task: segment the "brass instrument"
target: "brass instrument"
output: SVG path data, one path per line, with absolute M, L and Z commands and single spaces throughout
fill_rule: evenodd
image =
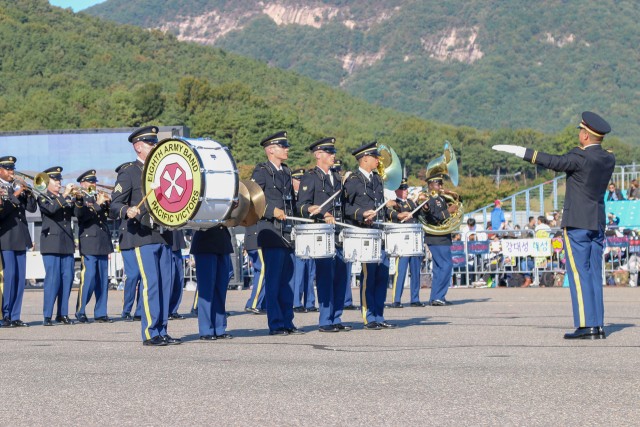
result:
M 439 194 L 446 200 L 448 206 L 457 205 L 458 210 L 454 213 L 441 224 L 437 225 L 428 224 L 424 215 L 418 215 L 418 219 L 426 233 L 433 235 L 443 235 L 448 234 L 458 229 L 463 218 L 464 214 L 464 206 L 457 193 L 450 191 L 443 191 Z M 428 163 L 426 175 L 427 179 L 435 175 L 444 174 L 448 176 L 454 186 L 458 186 L 458 170 L 455 153 L 449 142 L 445 140 L 444 151 L 442 155 Z M 423 193 L 430 197 L 434 197 L 438 194 L 428 194 L 427 190 L 425 185 Z
M 385 190 L 396 191 L 401 184 L 403 172 L 401 163 L 395 151 L 390 147 L 380 144 L 377 149 L 379 153 L 377 171 L 383 181 Z
M 30 179 L 33 183 L 33 185 L 29 185 L 25 183 L 29 190 L 38 195 L 47 198 L 49 197 L 46 194 L 47 188 L 50 180 L 49 175 L 43 172 L 39 173 L 34 176 L 29 175 L 18 171 L 14 171 L 14 175 L 24 179 Z

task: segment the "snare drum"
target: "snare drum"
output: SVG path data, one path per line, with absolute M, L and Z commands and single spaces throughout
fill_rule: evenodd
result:
M 335 230 L 333 224 L 304 224 L 294 226 L 291 236 L 295 241 L 295 255 L 302 259 L 331 258 L 335 255 Z
M 376 229 L 344 228 L 340 235 L 343 242 L 344 258 L 347 262 L 357 261 L 366 263 L 382 261 L 382 230 Z
M 143 192 L 149 195 L 145 202 L 153 221 L 161 225 L 172 228 L 182 228 L 205 229 L 212 227 L 228 219 L 238 200 L 239 178 L 237 167 L 228 147 L 209 139 L 192 139 L 176 137 L 163 140 L 156 144 L 147 157 L 143 170 Z
M 394 224 L 385 224 L 384 234 L 385 236 L 385 250 L 389 256 L 399 256 L 399 257 L 424 255 L 424 236 L 421 224 L 405 224 L 398 223 Z

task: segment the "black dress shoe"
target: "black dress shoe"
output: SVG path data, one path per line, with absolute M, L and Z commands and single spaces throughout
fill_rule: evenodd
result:
M 340 323 L 338 324 L 334 324 L 333 326 L 337 328 L 340 331 L 350 331 L 353 329 L 352 326 L 346 325 L 344 325 Z
M 220 335 L 216 335 L 216 338 L 219 339 L 231 339 L 234 337 L 230 334 L 226 333 Z
M 316 307 L 313 307 L 305 309 L 308 311 L 306 312 L 317 312 L 320 310 Z
M 250 307 L 246 307 L 245 310 L 247 312 L 249 312 L 257 315 L 266 314 L 265 311 L 255 308 Z
M 89 323 L 89 320 L 86 315 L 82 314 L 76 314 L 76 317 L 79 323 Z
M 186 318 L 182 315 L 176 312 L 177 313 L 174 313 L 170 314 L 169 319 L 174 320 L 181 320 Z
M 422 302 L 411 302 L 410 305 L 412 307 L 423 307 L 427 306 L 427 304 Z
M 177 345 L 182 344 L 182 340 L 178 338 L 172 338 L 171 336 L 167 335 L 163 336 L 160 338 L 169 345 Z
M 382 326 L 376 322 L 370 322 L 364 325 L 364 329 L 369 330 L 381 330 L 382 328 Z
M 354 305 L 348 305 L 343 307 L 343 310 L 359 310 L 359 307 Z
M 390 308 L 402 308 L 405 306 L 402 303 L 398 302 L 394 302 L 387 307 Z
M 286 331 L 291 335 L 300 335 L 305 334 L 305 331 L 302 330 L 295 327 L 291 328 L 287 328 Z
M 293 310 L 294 312 L 299 313 L 305 313 L 309 311 L 306 308 L 302 307 L 294 307 Z
M 43 326 L 53 326 L 53 321 L 52 323 L 51 318 L 45 317 L 43 322 Z
M 429 305 L 434 306 L 444 306 L 447 304 L 443 301 L 439 300 L 431 300 L 429 303 Z
M 29 327 L 29 324 L 22 322 L 24 321 L 19 320 L 15 320 L 11 322 L 12 327 Z
M 107 316 L 103 316 L 95 318 L 95 321 L 98 323 L 113 323 L 113 319 L 112 319 Z
M 156 336 L 152 338 L 144 341 L 143 340 L 143 345 L 146 346 L 165 346 L 169 344 L 160 336 Z
M 271 330 L 269 333 L 269 335 L 273 335 L 284 336 L 289 335 L 288 331 L 284 329 L 278 329 L 276 330 Z
M 450 306 L 448 305 L 453 305 L 453 302 L 451 302 L 448 300 L 444 299 L 443 302 L 446 304 L 444 305 Z
M 320 326 L 319 328 L 319 332 L 339 332 L 339 329 L 333 325 L 327 325 L 325 326 Z
M 389 329 L 393 329 L 397 327 L 397 325 L 395 324 L 389 323 L 385 321 L 381 322 L 379 324 L 382 328 Z
M 133 322 L 134 320 L 133 316 L 132 316 L 130 314 L 124 315 L 120 318 L 126 322 Z
M 603 327 L 598 327 L 598 332 L 600 336 L 600 339 L 606 339 L 606 335 Z
M 567 333 L 564 335 L 564 339 L 589 339 L 593 340 L 597 339 L 601 339 L 601 335 L 600 335 L 598 327 L 584 327 L 582 328 L 578 328 L 572 333 Z
M 74 322 L 66 315 L 62 316 L 57 316 L 55 320 L 66 325 L 72 325 L 76 322 Z
M 134 316 L 133 319 L 135 321 L 141 321 L 141 316 Z
M 206 335 L 204 336 L 200 336 L 199 339 L 201 340 L 208 341 L 212 341 L 217 339 L 216 336 L 212 335 Z
M 1 325 L 2 323 L 2 327 L 10 328 L 14 327 L 9 319 L 3 319 Z

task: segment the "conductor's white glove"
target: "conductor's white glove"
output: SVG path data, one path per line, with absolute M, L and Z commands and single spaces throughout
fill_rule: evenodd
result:
M 509 153 L 516 155 L 517 157 L 524 158 L 526 152 L 526 148 L 524 147 L 519 146 L 515 145 L 496 145 L 492 146 L 493 150 L 506 152 Z

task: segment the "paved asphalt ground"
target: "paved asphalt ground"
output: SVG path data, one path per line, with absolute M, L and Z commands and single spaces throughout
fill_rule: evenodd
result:
M 445 307 L 386 309 L 386 319 L 399 325 L 398 330 L 363 331 L 358 312 L 347 311 L 342 321 L 354 326 L 354 331 L 329 334 L 316 331 L 317 313 L 296 314 L 295 324 L 308 332 L 303 336 L 269 337 L 265 317 L 242 312 L 249 291 L 228 292 L 229 328 L 234 340 L 199 342 L 195 317 L 170 322 L 169 333 L 186 341 L 180 346 L 156 348 L 141 346 L 139 322 L 41 327 L 42 291 L 30 290 L 25 295 L 23 319 L 31 324 L 31 328 L 0 329 L 0 425 L 115 425 L 391 425 L 426 425 L 449 426 L 474 425 L 549 425 L 553 426 L 640 425 L 640 288 L 605 288 L 607 339 L 594 341 L 563 341 L 563 332 L 573 330 L 568 289 L 451 289 L 448 296 L 456 305 Z M 109 314 L 118 318 L 123 292 L 110 291 Z M 185 292 L 181 311 L 186 314 L 194 292 Z M 427 300 L 426 288 L 421 296 Z

